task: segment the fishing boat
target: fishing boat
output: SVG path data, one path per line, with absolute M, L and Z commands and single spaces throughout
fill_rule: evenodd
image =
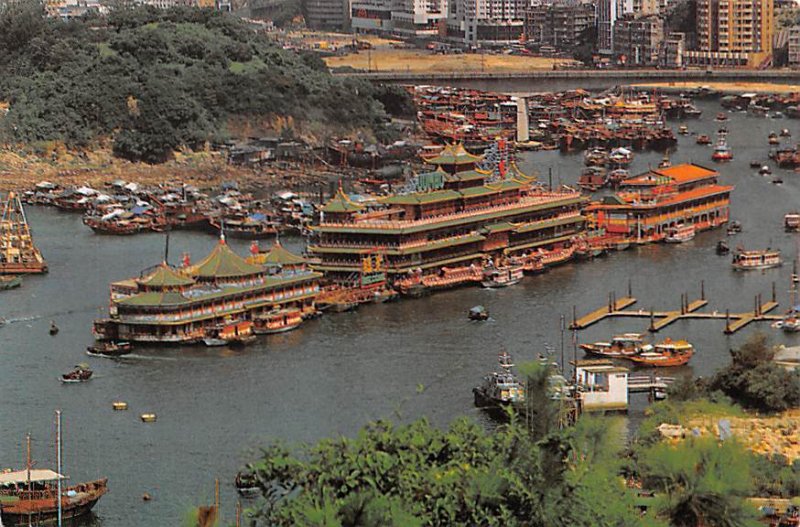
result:
M 510 355 L 502 351 L 497 358 L 500 366 L 499 370 L 484 377 L 483 383 L 473 389 L 475 407 L 483 408 L 492 407 L 494 408 L 516 404 L 524 402 L 525 398 L 524 387 L 512 372 L 513 365 Z
M 603 167 L 599 166 L 590 166 L 584 169 L 579 176 L 578 185 L 582 190 L 593 192 L 606 185 L 607 180 L 606 176 L 608 171 Z
M 584 164 L 587 166 L 603 166 L 607 164 L 609 160 L 609 155 L 604 149 L 592 149 L 586 152 L 584 156 Z
M 235 321 L 211 327 L 206 330 L 205 337 L 202 339 L 205 345 L 210 347 L 232 345 L 243 345 L 254 340 L 255 336 L 253 333 L 253 322 L 249 321 Z
M 618 167 L 625 166 L 629 165 L 632 161 L 633 157 L 632 151 L 623 147 L 619 147 L 612 150 L 608 156 L 608 161 L 610 165 Z
M 800 231 L 800 212 L 792 212 L 784 215 L 784 227 L 786 232 L 796 232 Z
M 498 288 L 507 287 L 519 283 L 524 275 L 524 269 L 522 265 L 512 264 L 500 266 L 495 266 L 491 264 L 485 269 L 481 283 L 484 288 Z
M 79 383 L 88 381 L 92 377 L 93 373 L 88 364 L 82 363 L 75 366 L 73 370 L 65 374 L 60 377 L 61 382 L 66 383 Z
M 284 309 L 275 309 L 265 314 L 256 316 L 253 320 L 253 332 L 258 335 L 263 334 L 272 334 L 290 331 L 295 329 L 301 325 L 303 321 L 303 316 L 301 310 L 296 308 L 288 308 Z
M 468 313 L 468 319 L 470 320 L 481 321 L 488 320 L 489 314 L 483 305 L 479 305 L 471 308 Z
M 712 160 L 717 162 L 728 161 L 733 159 L 733 154 L 727 144 L 726 135 L 725 133 L 719 133 L 717 143 L 714 148 L 714 152 L 712 154 Z
M 87 355 L 105 357 L 118 357 L 126 355 L 130 353 L 132 349 L 132 345 L 130 342 L 122 341 L 117 342 L 113 341 L 99 341 L 92 345 L 87 347 Z
M 692 240 L 695 236 L 695 229 L 694 225 L 681 223 L 667 230 L 667 234 L 664 240 L 667 243 L 681 243 Z
M 627 333 L 619 335 L 613 336 L 610 342 L 600 342 L 580 344 L 579 347 L 589 354 L 609 358 L 622 358 L 631 356 L 640 353 L 644 342 L 644 335 L 637 333 Z
M 0 290 L 8 290 L 20 287 L 22 284 L 22 277 L 19 275 L 0 275 Z
M 48 269 L 47 265 L 39 250 L 34 244 L 23 206 L 17 194 L 10 192 L 2 207 L 2 213 L 0 217 L 0 275 L 11 274 L 45 273 Z
M 225 235 L 231 238 L 246 239 L 258 239 L 273 238 L 278 231 L 277 224 L 269 219 L 265 214 L 258 213 L 239 219 L 224 219 L 224 221 L 219 221 L 215 219 L 210 220 L 210 225 L 216 232 L 220 232 L 224 230 Z
M 716 253 L 719 255 L 724 255 L 729 253 L 730 252 L 730 248 L 728 244 L 725 240 L 720 240 L 717 242 L 716 249 Z
M 245 471 L 239 471 L 234 480 L 234 484 L 238 493 L 243 497 L 248 498 L 256 497 L 260 493 L 260 489 L 258 485 L 258 479 L 255 474 Z
M 782 266 L 781 251 L 768 249 L 764 250 L 752 250 L 748 251 L 740 248 L 735 251 L 733 256 L 732 265 L 735 270 L 759 270 Z
M 780 139 L 778 135 L 773 131 L 769 133 L 768 138 L 768 144 L 773 145 L 777 145 L 780 143 Z
M 610 186 L 615 188 L 631 177 L 629 170 L 622 168 L 618 168 L 610 172 L 608 176 L 607 181 Z
M 654 346 L 644 346 L 639 354 L 624 357 L 637 364 L 655 367 L 672 367 L 681 366 L 687 364 L 691 358 L 694 352 L 693 346 L 684 340 L 673 341 L 667 337 L 663 342 L 655 344 Z
M 27 469 L 5 472 L 0 472 L 0 525 L 7 527 L 19 527 L 47 525 L 57 525 L 60 516 L 64 525 L 76 525 L 77 520 L 89 513 L 99 500 L 107 491 L 107 477 L 70 486 L 65 485 L 66 476 L 60 475 L 60 467 L 55 471 L 48 469 L 34 468 L 31 459 L 30 435 L 28 441 Z M 60 417 L 59 415 L 57 438 L 60 450 Z M 59 455 L 59 465 L 62 461 Z
M 711 137 L 706 134 L 701 134 L 697 136 L 696 140 L 696 144 L 701 145 L 708 145 L 712 143 Z

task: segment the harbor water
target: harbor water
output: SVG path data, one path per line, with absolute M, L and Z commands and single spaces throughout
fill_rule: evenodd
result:
M 489 423 L 473 406 L 471 388 L 495 367 L 498 351 L 509 351 L 517 363 L 551 352 L 555 361 L 573 356 L 572 335 L 559 329 L 561 315 L 569 322 L 574 307 L 580 315 L 606 304 L 609 291 L 626 295 L 629 281 L 638 303 L 632 308 L 678 309 L 682 292 L 698 298 L 702 279 L 709 302 L 706 311 L 751 311 L 756 293 L 768 301 L 774 281 L 781 310 L 788 308 L 791 262 L 797 252 L 796 235 L 783 233 L 783 215 L 800 207 L 800 175 L 773 167 L 785 182 L 777 186 L 748 166 L 752 159 L 768 160 L 767 133 L 787 128 L 800 140 L 800 122 L 731 113 L 726 124 L 735 160 L 713 166 L 710 147 L 695 145 L 695 135 L 681 136 L 672 163 L 691 162 L 720 169 L 721 182 L 735 185 L 730 216 L 742 222 L 744 232 L 729 239 L 731 247 L 782 249 L 786 263 L 781 269 L 734 273 L 728 256 L 715 255 L 715 242 L 726 237 L 724 229 L 703 233 L 687 244 L 638 247 L 589 262 L 568 264 L 504 290 L 466 288 L 438 293 L 426 298 L 363 307 L 356 312 L 329 315 L 307 322 L 297 331 L 264 337 L 245 349 L 190 347 L 146 347 L 119 361 L 85 356 L 93 319 L 107 314 L 109 282 L 132 276 L 163 259 L 165 235 L 149 234 L 127 237 L 99 236 L 81 224 L 81 216 L 33 206 L 26 209 L 37 243 L 50 264 L 50 274 L 26 278 L 22 288 L 0 293 L 0 316 L 8 321 L 0 329 L 0 468 L 25 466 L 25 433 L 33 435 L 33 456 L 39 468 L 54 467 L 54 409 L 64 412 L 64 471 L 74 483 L 107 475 L 110 491 L 97 506 L 93 523 L 107 527 L 178 525 L 193 506 L 214 502 L 214 478 L 220 478 L 223 521 L 232 522 L 236 496 L 232 483 L 236 470 L 256 456 L 258 447 L 272 441 L 309 442 L 325 437 L 353 434 L 368 421 L 384 418 L 402 422 L 421 417 L 441 426 L 464 415 Z M 729 360 L 729 350 L 760 328 L 777 343 L 800 344 L 800 336 L 787 336 L 763 323 L 752 324 L 733 336 L 724 336 L 722 320 L 683 320 L 668 327 L 655 337 L 687 338 L 697 348 L 691 364 L 673 373 L 707 377 Z M 574 184 L 582 167 L 582 155 L 553 152 L 522 153 L 521 169 L 537 169 L 546 181 L 550 167 L 554 183 Z M 171 234 L 170 259 L 174 264 L 187 251 L 195 262 L 211 251 L 216 239 L 205 233 L 175 232 Z M 646 330 L 647 318 L 607 320 L 577 334 L 580 341 L 604 340 L 615 333 Z M 699 101 L 704 118 L 671 125 L 686 124 L 692 132 L 713 135 L 722 124 L 712 121 L 720 107 L 714 101 Z M 90 383 L 64 386 L 57 378 L 78 362 L 89 362 L 96 373 Z M 632 173 L 660 163 L 662 152 L 636 153 Z M 486 306 L 492 317 L 488 322 L 468 322 L 467 310 L 478 303 Z M 629 417 L 634 421 L 647 401 L 638 396 Z M 139 415 L 148 412 L 158 414 L 156 423 L 141 423 Z M 113 411 L 112 401 L 127 401 L 129 411 Z M 301 239 L 286 239 L 284 245 L 301 251 Z M 47 334 L 51 319 L 61 330 L 55 337 Z M 241 254 L 247 250 L 246 242 L 230 242 Z

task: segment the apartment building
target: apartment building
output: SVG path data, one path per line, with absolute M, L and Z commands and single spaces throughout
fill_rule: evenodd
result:
M 447 31 L 448 36 L 468 44 L 490 46 L 507 44 L 519 41 L 524 33 L 525 17 L 531 0 L 451 0 L 448 4 Z
M 790 67 L 795 68 L 800 67 L 800 26 L 795 25 L 789 29 L 788 50 L 788 63 Z
M 615 53 L 625 64 L 635 66 L 650 66 L 658 64 L 660 48 L 664 37 L 662 19 L 655 15 L 638 16 L 634 14 L 627 14 L 615 21 L 613 49 Z
M 773 0 L 697 0 L 696 26 L 697 30 L 697 49 L 686 53 L 687 63 L 694 65 L 725 66 L 758 66 L 771 58 L 774 23 L 774 13 Z
M 303 0 L 303 6 L 306 24 L 313 29 L 333 31 L 349 31 L 350 26 L 351 8 L 351 0 Z
M 526 13 L 525 32 L 528 41 L 543 46 L 550 46 L 557 51 L 569 51 L 578 44 L 581 33 L 596 23 L 595 5 L 591 3 L 582 3 L 566 4 L 561 3 L 557 4 L 532 6 Z

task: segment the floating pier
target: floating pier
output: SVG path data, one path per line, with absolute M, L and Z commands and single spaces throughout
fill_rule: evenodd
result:
M 627 296 L 617 299 L 614 292 L 609 293 L 608 304 L 581 317 L 577 317 L 576 308 L 573 306 L 573 320 L 569 329 L 581 330 L 610 317 L 646 317 L 650 319 L 648 330 L 652 332 L 657 332 L 678 320 L 685 319 L 708 319 L 725 320 L 724 334 L 732 334 L 753 322 L 782 320 L 782 316 L 767 314 L 777 308 L 775 283 L 773 281 L 771 301 L 763 302 L 761 293 L 754 297 L 753 311 L 741 313 L 732 313 L 728 310 L 708 313 L 698 311 L 709 305 L 705 295 L 704 285 L 702 281 L 700 298 L 690 301 L 689 293 L 682 293 L 680 300 L 680 309 L 668 311 L 642 310 L 631 310 L 627 309 L 638 301 L 631 295 L 631 288 L 629 283 Z
M 666 392 L 667 388 L 675 381 L 674 377 L 653 376 L 644 375 L 642 376 L 629 376 L 628 381 L 628 393 L 647 393 L 657 391 Z

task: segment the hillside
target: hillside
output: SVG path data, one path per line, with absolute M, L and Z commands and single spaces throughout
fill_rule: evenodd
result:
M 156 163 L 169 159 L 175 150 L 186 147 L 197 149 L 209 141 L 218 141 L 241 134 L 271 133 L 321 139 L 330 134 L 385 136 L 385 114 L 377 89 L 365 82 L 332 77 L 317 56 L 301 55 L 282 49 L 234 17 L 207 10 L 180 8 L 162 11 L 144 7 L 116 9 L 106 17 L 93 16 L 69 22 L 44 18 L 42 5 L 31 0 L 24 0 L 0 7 L 0 100 L 10 104 L 6 116 L 0 115 L 0 141 L 6 145 L 62 142 L 72 149 L 87 149 L 111 142 L 115 154 L 126 159 Z

